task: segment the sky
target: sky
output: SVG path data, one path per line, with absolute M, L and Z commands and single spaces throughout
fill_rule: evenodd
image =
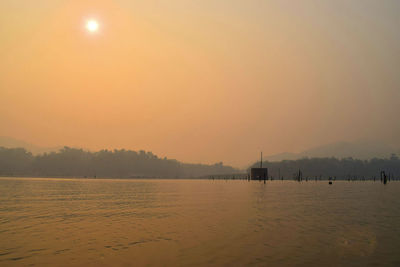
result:
M 342 0 L 329 1 L 207 0 L 148 0 L 78 1 L 56 0 L 1 0 L 0 5 L 0 136 L 8 136 L 46 147 L 65 145 L 93 150 L 120 148 L 151 151 L 157 155 L 187 162 L 206 163 L 222 162 L 241 167 L 257 160 L 261 150 L 267 155 L 285 152 L 297 152 L 313 147 L 334 142 L 376 140 L 400 147 L 400 124 L 397 117 L 400 112 L 400 15 L 400 1 Z M 84 26 L 89 19 L 95 19 L 99 25 L 98 33 L 90 33 Z

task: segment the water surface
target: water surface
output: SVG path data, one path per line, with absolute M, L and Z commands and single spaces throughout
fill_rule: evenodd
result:
M 377 182 L 335 182 L 330 186 L 325 182 L 314 182 L 270 181 L 266 183 L 241 181 L 183 180 L 130 180 L 74 179 L 0 178 L 0 266 L 143 266 L 243 266 L 247 265 L 262 266 L 400 266 L 400 183 L 392 182 L 385 186 Z

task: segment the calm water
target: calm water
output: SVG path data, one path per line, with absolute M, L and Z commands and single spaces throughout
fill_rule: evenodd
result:
M 400 182 L 392 182 L 385 186 L 377 182 L 336 182 L 330 187 L 327 182 L 308 182 L 276 181 L 264 183 L 240 181 L 179 180 L 117 180 L 0 178 L 0 266 L 54 265 L 63 266 L 139 266 L 143 265 L 158 266 L 243 266 L 247 265 L 264 266 L 338 266 L 400 266 Z

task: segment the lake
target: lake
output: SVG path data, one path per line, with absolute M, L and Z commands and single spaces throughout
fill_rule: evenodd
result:
M 312 182 L 276 181 L 259 182 L 212 180 L 133 180 L 95 179 L 0 178 L 0 266 L 205 266 L 400 266 L 400 182 L 391 182 L 386 185 L 376 182 L 357 182 L 337 181 L 330 185 L 325 181 Z

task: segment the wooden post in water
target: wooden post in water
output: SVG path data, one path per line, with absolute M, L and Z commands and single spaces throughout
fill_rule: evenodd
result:
M 383 183 L 386 184 L 387 182 L 387 177 L 385 171 L 381 171 L 381 182 L 383 179 Z

